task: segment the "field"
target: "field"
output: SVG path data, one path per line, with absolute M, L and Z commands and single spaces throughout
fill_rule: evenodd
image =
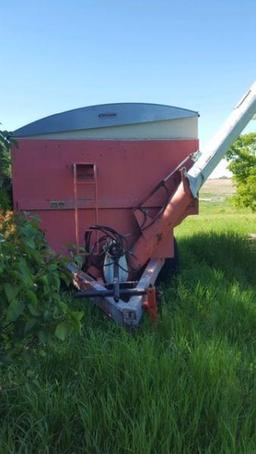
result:
M 223 196 L 229 196 L 234 194 L 235 192 L 235 187 L 231 179 L 225 178 L 221 179 L 209 179 L 207 180 L 202 188 L 201 193 L 203 196 L 205 193 L 209 193 L 214 196 L 218 195 Z
M 215 180 L 203 189 L 200 215 L 189 218 L 176 229 L 180 255 L 180 273 L 164 289 L 161 317 L 154 327 L 146 318 L 137 332 L 131 334 L 109 321 L 95 308 L 85 302 L 85 321 L 82 337 L 74 336 L 67 342 L 46 353 L 42 351 L 28 363 L 15 364 L 1 370 L 1 400 L 0 453 L 132 453 L 136 454 L 163 453 L 247 453 L 256 453 L 256 242 L 251 239 L 256 231 L 256 216 L 245 210 L 238 211 L 230 204 L 230 184 L 221 179 L 222 189 Z

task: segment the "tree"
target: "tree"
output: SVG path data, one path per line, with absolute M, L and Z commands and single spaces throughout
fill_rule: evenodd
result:
M 227 158 L 230 163 L 229 165 L 229 169 L 233 174 L 233 180 L 236 186 L 237 191 L 234 200 L 235 204 L 240 207 L 249 207 L 252 211 L 256 211 L 256 133 L 249 133 L 240 136 L 229 149 L 227 153 Z

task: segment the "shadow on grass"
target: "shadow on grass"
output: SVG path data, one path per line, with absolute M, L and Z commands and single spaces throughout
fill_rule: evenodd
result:
M 177 316 L 179 323 L 183 324 L 183 329 L 187 324 L 187 333 L 190 338 L 189 332 L 195 330 L 203 337 L 212 337 L 227 338 L 231 343 L 240 344 L 244 348 L 244 342 L 252 342 L 256 329 L 256 254 L 254 249 L 247 238 L 232 233 L 224 234 L 208 233 L 210 234 L 197 234 L 179 241 L 180 259 L 180 273 L 170 285 L 165 288 L 165 311 L 164 316 L 171 317 L 174 322 Z
M 247 238 L 235 233 L 226 233 L 219 234 L 211 232 L 210 233 L 198 234 L 179 240 L 179 246 L 182 260 L 181 267 L 185 269 L 190 268 L 195 264 L 199 266 L 203 263 L 210 267 L 223 272 L 225 279 L 232 280 L 237 279 L 241 284 L 248 285 L 255 285 L 256 279 L 256 256 L 254 248 Z

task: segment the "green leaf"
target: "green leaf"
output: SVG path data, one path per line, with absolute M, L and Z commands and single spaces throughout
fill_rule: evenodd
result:
M 8 322 L 17 320 L 24 310 L 25 305 L 24 304 L 23 302 L 18 301 L 14 299 L 9 305 L 8 309 L 7 310 L 7 314 L 6 318 Z
M 36 307 L 35 308 L 33 304 L 29 303 L 27 306 L 31 315 L 33 315 L 34 317 L 38 317 L 42 314 L 41 313 Z
M 30 286 L 34 285 L 33 284 L 32 274 L 27 265 L 26 261 L 22 258 L 20 258 L 18 264 L 18 268 L 22 275 L 24 281 L 26 285 Z
M 26 334 L 32 330 L 32 329 L 35 325 L 37 321 L 36 319 L 32 319 L 28 321 L 27 321 L 25 325 L 24 332 Z
M 66 285 L 69 286 L 72 282 L 71 273 L 69 273 L 61 272 L 60 274 L 61 280 L 63 280 Z
M 38 336 L 41 343 L 45 344 L 49 343 L 50 338 L 50 334 L 48 332 L 41 330 L 38 332 Z
M 55 330 L 55 336 L 59 339 L 63 341 L 65 340 L 70 331 L 70 325 L 69 323 L 64 321 L 58 324 Z
M 35 244 L 34 240 L 30 238 L 31 239 L 26 239 L 26 244 L 29 248 L 33 249 L 35 248 Z
M 81 311 L 73 311 L 71 312 L 70 313 L 70 317 L 75 328 L 76 329 L 79 331 L 81 330 L 81 321 L 84 315 L 85 314 Z
M 26 296 L 29 302 L 33 304 L 35 306 L 37 305 L 38 301 L 36 294 L 32 291 L 28 289 L 26 289 Z
M 11 284 L 7 283 L 5 284 L 4 285 L 4 289 L 8 302 L 10 303 L 14 300 L 17 295 L 19 291 L 19 287 L 13 286 Z

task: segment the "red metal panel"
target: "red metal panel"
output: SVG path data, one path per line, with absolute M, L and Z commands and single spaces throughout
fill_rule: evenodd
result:
M 40 216 L 48 239 L 52 247 L 57 250 L 61 250 L 66 243 L 75 243 L 75 207 L 73 169 L 74 163 L 85 163 L 95 165 L 97 170 L 99 222 L 109 225 L 126 234 L 130 234 L 131 242 L 138 237 L 138 228 L 131 209 L 140 203 L 160 180 L 166 176 L 175 166 L 189 154 L 198 150 L 198 140 L 110 141 L 43 140 L 21 139 L 19 143 L 19 148 L 13 151 L 13 179 L 14 205 L 17 209 L 37 212 Z M 82 243 L 84 230 L 95 222 L 95 193 L 92 184 L 82 183 L 79 187 L 77 201 L 79 217 L 79 238 Z M 161 193 L 154 202 L 158 206 L 162 206 Z M 166 248 L 166 257 L 170 252 L 170 244 L 169 239 Z

